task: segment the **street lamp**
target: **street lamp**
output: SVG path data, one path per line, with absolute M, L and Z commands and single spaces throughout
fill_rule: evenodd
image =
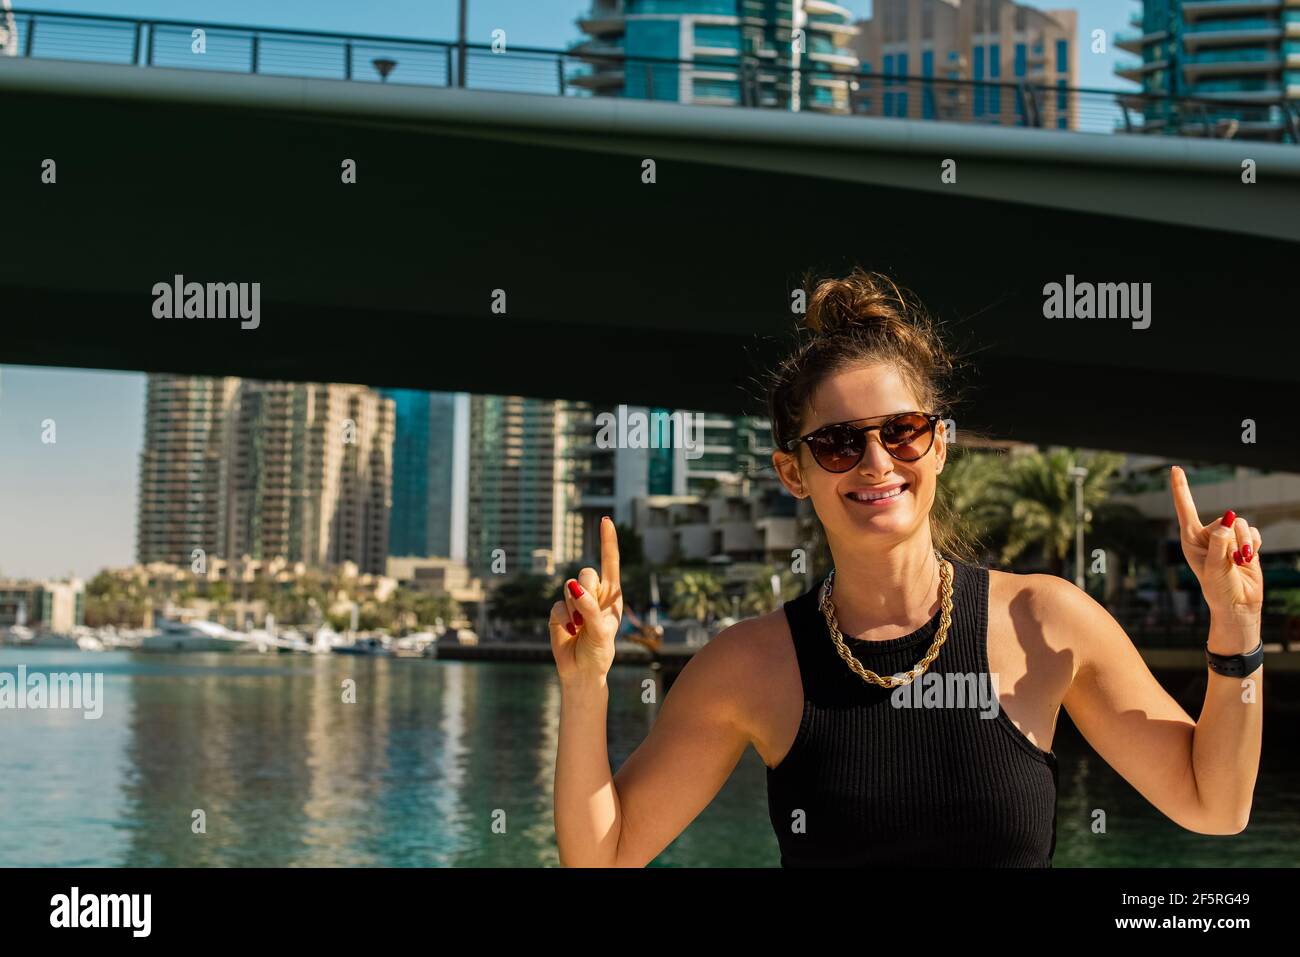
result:
M 464 88 L 466 84 L 467 29 L 467 0 L 459 0 L 458 9 L 458 86 Z
M 1071 466 L 1068 473 L 1074 478 L 1075 491 L 1076 533 L 1075 564 L 1076 570 L 1075 583 L 1080 589 L 1084 589 L 1083 554 L 1083 525 L 1085 518 L 1085 514 L 1083 506 L 1082 487 L 1083 481 L 1088 475 L 1088 469 L 1083 467 Z

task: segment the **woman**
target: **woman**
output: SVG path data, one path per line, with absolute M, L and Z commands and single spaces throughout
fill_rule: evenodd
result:
M 617 542 L 611 520 L 602 520 L 602 572 L 584 568 L 551 610 L 550 633 L 563 693 L 555 788 L 555 823 L 561 863 L 571 866 L 645 866 L 708 805 L 751 743 L 767 765 L 769 807 L 784 866 L 1049 866 L 1055 845 L 1056 759 L 1051 747 L 1061 705 L 1096 751 L 1169 819 L 1199 834 L 1236 834 L 1247 825 L 1260 752 L 1261 728 L 1261 681 L 1259 531 L 1231 512 L 1201 525 L 1182 469 L 1169 473 L 1183 549 L 1212 614 L 1207 645 L 1208 686 L 1199 722 L 1194 722 L 1155 680 L 1132 643 L 1106 610 L 1071 582 L 1050 575 L 1005 573 L 977 566 L 943 514 L 932 512 L 947 453 L 942 379 L 953 363 L 924 313 L 885 277 L 859 271 L 816 285 L 805 322 L 812 333 L 776 371 L 770 397 L 775 469 L 791 495 L 811 499 L 833 557 L 833 571 L 813 589 L 769 614 L 730 626 L 695 654 L 674 683 L 648 736 L 612 778 L 606 746 L 607 679 L 622 609 Z

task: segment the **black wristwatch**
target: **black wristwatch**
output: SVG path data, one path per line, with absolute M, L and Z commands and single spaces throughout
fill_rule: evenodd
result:
M 1252 651 L 1244 654 L 1228 655 L 1220 655 L 1210 652 L 1207 643 L 1206 650 L 1206 658 L 1209 668 L 1218 674 L 1230 677 L 1243 677 L 1252 673 L 1262 664 L 1264 655 L 1262 642 Z

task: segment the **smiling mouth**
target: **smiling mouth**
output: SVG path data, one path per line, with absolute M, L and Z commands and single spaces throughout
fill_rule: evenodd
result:
M 846 497 L 854 501 L 870 504 L 887 501 L 894 499 L 910 488 L 910 483 L 905 483 L 887 492 L 883 493 L 873 493 L 865 491 L 857 491 L 846 493 Z

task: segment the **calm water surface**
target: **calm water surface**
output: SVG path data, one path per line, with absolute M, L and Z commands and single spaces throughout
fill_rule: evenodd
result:
M 136 653 L 0 648 L 0 670 L 103 672 L 105 700 L 102 719 L 86 720 L 79 711 L 0 710 L 0 866 L 557 866 L 551 806 L 560 695 L 553 666 L 325 656 L 144 655 Z M 1186 832 L 1155 810 L 1085 744 L 1062 713 L 1054 747 L 1061 763 L 1056 866 L 1296 866 L 1300 861 L 1300 717 L 1270 715 L 1251 825 L 1241 836 L 1211 837 Z M 780 857 L 767 815 L 764 764 L 751 747 L 714 801 L 656 861 L 655 866 L 777 866 Z M 610 675 L 610 757 L 615 770 L 648 733 L 656 708 L 641 703 L 641 682 L 654 671 L 621 665 Z M 1090 832 L 1095 808 L 1107 811 L 1107 835 Z M 206 812 L 206 834 L 191 832 L 194 809 Z M 356 704 L 343 704 L 343 682 L 355 680 Z

